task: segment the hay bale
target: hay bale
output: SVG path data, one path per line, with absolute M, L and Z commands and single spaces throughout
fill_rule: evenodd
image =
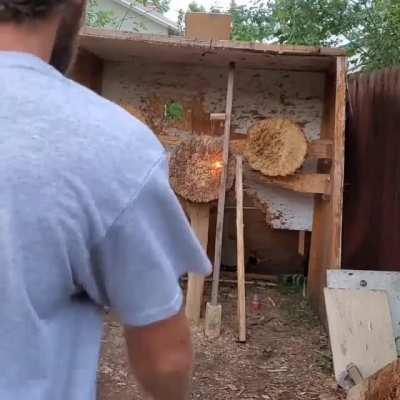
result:
M 276 118 L 277 119 L 268 119 L 258 122 L 250 128 L 247 146 L 245 154 L 251 167 L 256 170 L 267 176 L 286 176 L 295 173 L 302 165 L 305 159 L 307 151 L 307 141 L 300 126 L 289 120 Z
M 223 165 L 223 142 L 222 138 L 215 138 L 208 136 L 198 136 L 190 139 L 179 144 L 171 155 L 170 166 L 170 176 L 171 184 L 176 193 L 188 200 L 197 203 L 206 203 L 218 199 L 219 190 Z M 227 191 L 232 187 L 234 178 L 234 160 L 230 158 L 228 168 Z

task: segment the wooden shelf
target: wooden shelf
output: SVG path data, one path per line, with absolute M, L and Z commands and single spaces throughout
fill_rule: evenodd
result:
M 311 174 L 297 174 L 286 177 L 269 177 L 261 176 L 258 178 L 260 182 L 277 186 L 297 192 L 309 194 L 319 194 L 330 195 L 330 175 L 324 174 L 313 173 Z

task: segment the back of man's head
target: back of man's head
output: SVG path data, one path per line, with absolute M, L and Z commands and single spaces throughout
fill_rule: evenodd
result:
M 14 22 L 21 23 L 45 18 L 52 14 L 64 4 L 66 3 L 66 0 L 0 0 L 0 22 Z
M 82 22 L 86 4 L 86 0 L 0 0 L 0 51 L 5 50 L 26 51 L 27 44 L 34 36 L 38 36 L 37 44 L 44 46 L 51 46 L 49 57 L 42 57 L 60 71 L 64 73 L 67 72 L 73 61 L 77 46 L 77 35 Z M 1 28 L 6 26 L 13 26 L 11 31 L 8 27 L 7 35 L 3 33 L 3 44 Z M 9 46 L 9 42 L 15 42 L 15 48 Z M 21 35 L 22 29 L 29 26 L 29 30 L 25 29 L 25 33 Z M 40 53 L 40 50 L 32 53 Z M 48 29 L 43 29 L 46 25 Z

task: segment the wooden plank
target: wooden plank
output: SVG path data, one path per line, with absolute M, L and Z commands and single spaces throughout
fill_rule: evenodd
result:
M 185 309 L 187 318 L 193 323 L 198 324 L 200 320 L 201 308 L 203 301 L 204 284 L 205 280 L 204 276 L 200 276 L 195 274 L 189 274 L 186 301 L 186 307 Z M 192 227 L 205 251 L 207 252 L 210 212 L 210 203 L 202 204 L 198 204 L 190 203 L 187 207 Z
M 339 382 L 342 376 L 347 373 L 347 366 L 353 362 L 365 378 L 370 376 L 396 359 L 397 355 L 388 300 L 385 291 L 364 291 L 348 289 L 333 289 L 325 288 L 325 298 L 335 375 L 337 381 Z
M 297 47 L 289 46 L 279 46 L 257 43 L 249 43 L 225 41 L 219 41 L 191 40 L 179 37 L 166 37 L 146 34 L 109 31 L 88 28 L 83 30 L 80 39 L 80 47 L 95 53 L 100 58 L 111 61 L 130 61 L 133 57 L 146 59 L 150 61 L 161 63 L 192 64 L 196 65 L 225 67 L 229 62 L 234 62 L 238 68 L 261 69 L 320 72 L 329 71 L 335 63 L 336 55 L 318 48 Z
M 332 158 L 333 146 L 333 142 L 332 140 L 324 139 L 319 139 L 317 140 L 309 141 L 307 155 L 307 159 L 330 159 Z
M 125 32 L 114 30 L 107 30 L 89 27 L 85 27 L 80 35 L 82 39 L 89 37 L 96 38 L 103 38 L 112 39 L 116 41 L 120 40 L 125 41 L 154 43 L 161 44 L 168 44 L 174 46 L 189 46 L 205 48 L 211 51 L 214 47 L 215 49 L 236 50 L 244 50 L 279 55 L 307 56 L 334 57 L 346 55 L 346 50 L 335 48 L 324 48 L 307 46 L 279 45 L 274 45 L 262 43 L 223 40 L 213 41 L 211 44 L 209 40 L 195 40 L 177 36 L 165 36 L 149 34 L 129 32 Z
M 305 248 L 306 244 L 305 242 L 306 236 L 306 232 L 304 231 L 299 231 L 299 237 L 298 252 L 300 255 L 304 257 L 305 255 Z
M 245 278 L 245 265 L 244 242 L 244 232 L 243 209 L 243 161 L 242 156 L 236 156 L 236 216 L 237 238 L 237 275 L 238 297 L 238 309 L 239 331 L 239 342 L 246 342 L 246 301 Z
M 219 193 L 217 216 L 216 233 L 214 259 L 213 282 L 212 288 L 211 303 L 215 307 L 218 303 L 218 294 L 220 273 L 222 250 L 223 230 L 225 206 L 227 176 L 231 127 L 231 123 L 234 89 L 235 65 L 230 63 L 228 78 L 226 106 L 226 115 L 224 135 L 223 154 L 223 169 Z
M 102 90 L 103 72 L 103 60 L 98 57 L 91 52 L 80 49 L 76 62 L 71 73 L 71 78 L 82 85 L 85 86 L 99 94 L 101 94 Z
M 225 121 L 226 117 L 225 113 L 211 113 L 210 116 L 210 120 L 213 121 Z
M 396 360 L 370 377 L 351 389 L 346 400 L 391 400 L 400 398 L 400 360 Z
M 342 226 L 343 192 L 344 176 L 344 140 L 345 118 L 346 86 L 346 60 L 343 56 L 337 59 L 336 69 L 333 74 L 327 76 L 324 113 L 321 130 L 321 139 L 333 141 L 332 163 L 328 167 L 327 163 L 319 162 L 319 173 L 330 173 L 330 198 L 316 195 L 314 202 L 314 215 L 309 264 L 308 295 L 312 305 L 324 321 L 325 311 L 323 296 L 323 289 L 326 285 L 326 269 L 341 269 Z
M 267 177 L 260 174 L 259 181 L 265 183 L 274 185 L 297 192 L 313 194 L 321 194 L 330 195 L 330 183 L 331 177 L 327 174 L 301 174 L 299 173 L 297 174 L 285 177 Z
M 400 355 L 400 272 L 369 271 L 355 270 L 327 270 L 327 283 L 329 288 L 344 289 L 371 290 L 384 290 L 386 293 L 388 298 L 391 311 L 391 316 L 398 354 Z

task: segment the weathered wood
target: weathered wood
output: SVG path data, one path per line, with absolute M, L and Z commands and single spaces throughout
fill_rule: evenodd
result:
M 248 42 L 228 41 L 222 40 L 214 41 L 210 44 L 210 40 L 195 40 L 177 36 L 164 36 L 131 32 L 125 32 L 113 30 L 107 30 L 85 27 L 82 31 L 81 37 L 84 38 L 88 37 L 109 38 L 116 40 L 121 40 L 134 42 L 141 41 L 149 43 L 161 43 L 176 46 L 183 46 L 206 47 L 211 50 L 212 47 L 224 49 L 233 49 L 250 51 L 280 55 L 295 55 L 300 56 L 302 55 L 327 57 L 328 56 L 345 56 L 347 51 L 337 48 L 325 48 L 306 46 L 280 45 L 275 45 L 263 43 Z
M 348 375 L 351 379 L 356 385 L 360 383 L 364 380 L 364 378 L 361 373 L 358 367 L 353 363 L 350 363 L 346 368 Z
M 321 194 L 330 195 L 330 183 L 331 177 L 327 174 L 302 174 L 298 173 L 285 177 L 272 177 L 260 176 L 259 179 L 262 182 L 278 186 L 282 188 L 292 190 L 296 192 L 306 193 L 313 194 Z
M 211 113 L 210 116 L 210 120 L 213 121 L 225 121 L 226 117 L 225 113 Z
M 187 318 L 194 323 L 198 324 L 200 320 L 201 308 L 203 301 L 204 282 L 205 280 L 204 276 L 200 276 L 195 274 L 189 274 L 186 301 L 186 307 L 185 309 Z M 192 227 L 205 251 L 207 251 L 210 214 L 210 203 L 199 204 L 189 203 L 187 208 Z
M 283 70 L 327 72 L 334 65 L 336 57 L 346 53 L 340 49 L 324 49 L 313 47 L 291 46 L 272 45 L 260 43 L 253 43 L 226 41 L 216 41 L 192 40 L 181 37 L 171 37 L 87 28 L 82 31 L 80 39 L 81 47 L 93 52 L 103 59 L 114 61 L 127 61 L 135 57 L 143 57 L 161 63 L 180 63 L 206 65 L 223 66 L 230 62 L 235 62 L 240 68 Z
M 341 269 L 342 226 L 342 216 L 344 173 L 344 140 L 345 118 L 346 86 L 346 61 L 345 57 L 338 57 L 334 75 L 327 75 L 324 113 L 321 131 L 321 139 L 333 141 L 332 161 L 330 166 L 323 162 L 319 163 L 319 172 L 330 174 L 330 197 L 316 195 L 314 203 L 314 216 L 310 254 L 308 288 L 308 294 L 312 305 L 324 320 L 325 310 L 323 296 L 323 289 L 326 284 L 326 269 Z
M 301 256 L 305 256 L 305 248 L 306 244 L 305 242 L 306 236 L 306 232 L 304 231 L 299 231 L 299 237 L 298 252 Z
M 400 355 L 400 276 L 400 272 L 377 271 L 341 270 L 327 270 L 327 285 L 329 288 L 344 289 L 371 290 L 384 290 L 386 293 L 388 298 L 391 311 L 391 315 L 393 330 L 397 347 L 398 354 Z
M 384 291 L 366 291 L 347 289 L 332 289 L 326 288 L 325 294 L 326 307 L 335 374 L 338 383 L 343 375 L 347 373 L 347 367 L 351 362 L 357 366 L 364 377 L 370 376 L 397 358 L 397 354 L 387 296 Z
M 237 275 L 238 297 L 238 309 L 239 331 L 239 342 L 246 342 L 246 301 L 245 278 L 245 265 L 244 242 L 244 232 L 243 209 L 243 160 L 241 156 L 236 156 L 236 216 L 237 238 Z
M 321 139 L 317 140 L 313 140 L 308 143 L 307 159 L 330 159 L 332 158 L 333 146 L 333 142 L 332 140 L 324 139 Z
M 77 60 L 71 73 L 71 78 L 81 84 L 81 85 L 85 86 L 99 94 L 101 94 L 102 90 L 103 72 L 103 60 L 98 57 L 94 54 L 88 51 L 81 49 L 78 54 Z
M 351 389 L 346 400 L 389 400 L 400 399 L 400 360 L 396 360 L 370 377 Z
M 212 305 L 216 306 L 218 303 L 218 296 L 222 249 L 223 229 L 225 205 L 227 176 L 228 168 L 231 123 L 234 89 L 235 65 L 231 64 L 229 68 L 226 105 L 226 115 L 224 137 L 223 160 L 223 172 L 221 178 L 220 193 L 219 191 L 217 218 L 215 246 L 213 280 L 211 300 Z

